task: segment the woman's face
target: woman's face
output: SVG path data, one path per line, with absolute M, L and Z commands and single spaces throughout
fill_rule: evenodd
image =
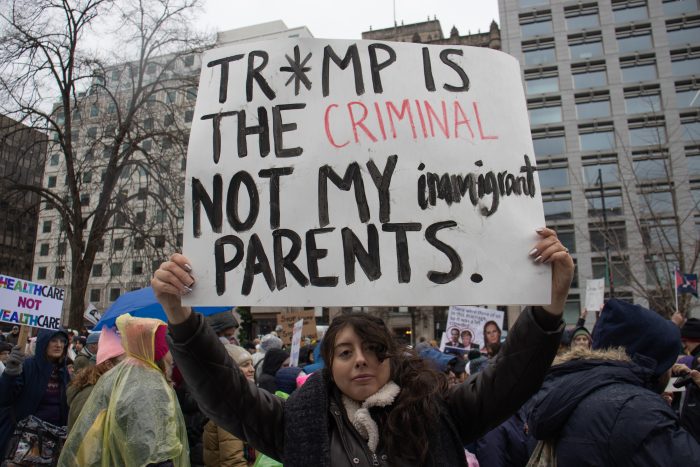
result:
M 331 370 L 334 381 L 342 393 L 356 401 L 362 402 L 382 388 L 390 380 L 390 362 L 388 358 L 380 363 L 375 352 L 367 346 L 355 332 L 352 326 L 347 326 L 337 334 L 333 350 L 333 358 Z
M 254 381 L 255 369 L 252 360 L 246 360 L 243 364 L 239 366 L 246 378 L 250 381 Z
M 591 345 L 590 340 L 587 335 L 577 335 L 574 339 L 572 345 L 572 347 L 577 347 L 586 348 L 590 349 Z
M 63 356 L 64 350 L 66 346 L 66 341 L 64 337 L 60 336 L 54 336 L 49 342 L 46 348 L 46 356 L 48 360 L 54 361 L 58 361 Z
M 492 324 L 490 324 L 486 327 L 485 332 L 487 344 L 498 343 L 500 339 L 500 333 L 497 326 Z

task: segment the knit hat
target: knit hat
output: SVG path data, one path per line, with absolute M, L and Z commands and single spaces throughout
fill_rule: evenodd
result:
M 282 367 L 283 363 L 289 358 L 289 353 L 281 349 L 270 349 L 265 355 L 262 365 L 262 373 L 274 376 L 278 370 Z
M 248 361 L 252 361 L 252 355 L 242 347 L 228 343 L 224 345 L 228 353 L 238 366 L 242 366 L 244 364 Z
M 574 330 L 571 336 L 571 341 L 574 341 L 575 338 L 580 335 L 584 335 L 588 337 L 589 341 L 591 339 L 591 335 L 589 331 L 585 327 L 581 326 L 583 327 L 579 327 Z
M 276 336 L 271 334 L 267 334 L 261 338 L 260 347 L 262 352 L 265 353 L 272 349 L 282 349 L 282 340 Z
M 278 390 L 290 395 L 292 394 L 297 387 L 296 381 L 298 376 L 302 369 L 298 367 L 283 367 L 278 370 L 275 375 L 275 383 Z
M 689 318 L 686 322 L 681 329 L 681 337 L 684 339 L 696 341 L 700 341 L 700 319 L 696 318 Z
M 239 328 L 239 323 L 233 315 L 231 310 L 226 310 L 228 311 L 221 312 L 207 316 L 206 319 L 207 323 L 212 327 L 217 334 L 231 328 Z
M 459 359 L 454 355 L 444 353 L 431 347 L 426 349 L 425 349 L 420 353 L 420 357 L 430 362 L 437 371 L 445 373 L 452 368 Z
M 655 312 L 637 305 L 633 305 L 617 299 L 610 299 L 605 305 L 595 326 L 592 336 L 593 340 L 592 346 L 594 350 L 621 346 L 625 348 L 628 355 L 636 361 L 649 367 L 654 371 L 654 375 L 658 377 L 671 367 L 676 360 L 680 346 L 680 332 L 677 326 L 670 321 L 663 318 Z
M 100 334 L 99 343 L 96 359 L 96 365 L 110 359 L 122 355 L 126 352 L 125 351 L 121 343 L 121 339 L 113 329 L 105 327 Z
M 98 344 L 99 342 L 101 332 L 90 332 L 86 340 L 86 344 Z
M 167 328 L 165 325 L 160 325 L 156 331 L 154 338 L 154 362 L 160 360 L 169 352 L 169 348 L 166 340 Z

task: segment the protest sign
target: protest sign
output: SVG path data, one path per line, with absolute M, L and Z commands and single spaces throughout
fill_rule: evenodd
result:
M 282 330 L 277 334 L 286 346 L 292 344 L 294 325 L 298 320 L 303 320 L 303 324 L 302 335 L 306 337 L 316 337 L 316 323 L 314 309 L 307 310 L 293 311 L 281 313 L 277 314 L 277 323 L 282 326 Z
M 471 348 L 481 349 L 485 344 L 484 339 L 484 327 L 487 322 L 491 321 L 495 321 L 500 331 L 503 326 L 504 312 L 499 310 L 465 306 L 450 306 L 448 313 L 444 343 L 441 343 L 441 350 L 450 350 L 463 349 L 459 353 L 467 352 Z
M 302 332 L 305 320 L 301 319 L 294 323 L 293 328 L 293 332 L 291 341 L 290 362 L 290 366 L 294 367 L 298 366 L 299 354 L 300 349 L 301 345 Z
M 602 279 L 590 279 L 586 281 L 585 308 L 590 312 L 601 311 L 604 305 L 604 298 L 605 280 L 601 278 Z
M 59 288 L 8 276 L 0 275 L 0 321 L 14 324 L 55 330 L 59 329 L 65 290 Z
M 293 39 L 227 46 L 205 52 L 189 144 L 186 176 L 184 252 L 192 262 L 198 285 L 184 300 L 187 305 L 243 305 L 260 306 L 447 305 L 453 303 L 549 304 L 551 268 L 536 265 L 527 255 L 538 238 L 534 231 L 545 223 L 518 61 L 505 53 L 485 48 L 360 41 Z

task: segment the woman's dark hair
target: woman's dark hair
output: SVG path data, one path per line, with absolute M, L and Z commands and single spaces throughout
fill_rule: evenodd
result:
M 498 342 L 496 343 L 492 343 L 487 345 L 487 354 L 489 358 L 493 358 L 497 356 L 499 353 L 501 349 L 501 344 L 502 343 Z
M 447 392 L 448 384 L 445 375 L 438 372 L 413 352 L 394 340 L 389 330 L 381 319 L 365 313 L 351 313 L 338 316 L 330 324 L 321 343 L 321 354 L 326 364 L 325 373 L 331 378 L 334 355 L 334 343 L 340 331 L 350 325 L 368 348 L 374 352 L 380 362 L 390 358 L 391 379 L 402 389 L 388 415 L 381 438 L 393 464 L 414 463 L 417 458 L 423 465 L 428 455 L 428 437 L 434 429 L 438 414 L 438 400 Z
M 491 320 L 485 323 L 483 327 L 483 331 L 484 345 L 488 345 L 488 341 L 486 335 L 486 330 L 488 326 L 493 325 L 495 326 L 498 331 L 499 338 L 499 342 L 502 334 L 502 332 L 499 326 L 495 321 Z

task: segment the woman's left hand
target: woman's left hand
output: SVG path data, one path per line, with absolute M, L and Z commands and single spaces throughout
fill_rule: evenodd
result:
M 536 231 L 540 239 L 529 254 L 537 264 L 552 264 L 552 273 L 551 304 L 542 307 L 551 314 L 559 316 L 563 314 L 564 309 L 574 273 L 574 263 L 566 247 L 560 242 L 555 231 L 547 228 L 541 228 Z

